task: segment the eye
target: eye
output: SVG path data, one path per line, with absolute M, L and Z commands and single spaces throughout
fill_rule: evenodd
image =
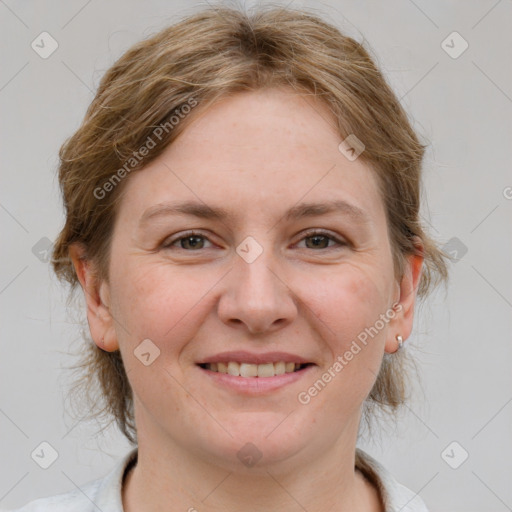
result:
M 166 239 L 161 246 L 164 249 L 181 249 L 190 252 L 213 247 L 205 245 L 207 243 L 212 244 L 207 237 L 199 233 L 191 231 L 177 238 Z M 337 247 L 347 246 L 348 244 L 329 233 L 323 231 L 313 230 L 306 233 L 299 243 L 305 240 L 305 249 L 330 249 Z
M 307 235 L 300 241 L 306 241 L 306 248 L 311 249 L 329 249 L 334 247 L 328 243 L 334 242 L 334 245 L 343 246 L 349 245 L 345 242 L 340 240 L 329 233 L 321 231 L 311 231 L 305 234 Z
M 205 248 L 205 241 L 209 241 L 207 237 L 198 233 L 193 232 L 189 232 L 183 236 L 176 238 L 164 241 L 161 248 L 168 249 L 172 248 L 179 244 L 176 248 L 181 249 L 188 251 L 200 250 Z

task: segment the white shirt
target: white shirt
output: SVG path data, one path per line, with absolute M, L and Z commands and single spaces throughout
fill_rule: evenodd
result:
M 34 500 L 21 508 L 10 512 L 96 512 L 100 510 L 104 512 L 123 512 L 121 489 L 125 470 L 136 462 L 137 452 L 136 446 L 104 477 L 87 483 L 80 488 L 70 492 L 49 497 Z M 356 448 L 356 467 L 371 481 L 379 488 L 386 512 L 429 512 L 424 503 L 418 495 L 399 483 L 395 479 L 381 464 L 360 448 Z

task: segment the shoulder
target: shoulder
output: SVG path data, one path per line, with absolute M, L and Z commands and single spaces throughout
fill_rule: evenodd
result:
M 123 476 L 126 468 L 130 464 L 136 459 L 137 453 L 136 448 L 122 458 L 106 476 L 87 483 L 72 491 L 44 498 L 41 498 L 31 501 L 19 509 L 4 512 L 96 512 L 99 510 L 114 512 L 123 512 L 121 492 Z
M 386 512 L 429 512 L 425 504 L 419 495 L 397 481 L 391 473 L 381 464 L 367 453 L 357 447 L 356 452 L 356 466 L 379 490 Z
M 102 485 L 102 479 L 99 479 L 82 486 L 80 490 L 77 489 L 73 491 L 45 498 L 41 498 L 31 501 L 24 506 L 10 512 L 88 512 L 95 509 L 94 502 L 96 499 L 99 489 Z

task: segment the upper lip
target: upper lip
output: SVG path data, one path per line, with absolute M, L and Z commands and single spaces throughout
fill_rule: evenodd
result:
M 276 352 L 256 353 L 244 351 L 230 351 L 219 353 L 207 357 L 196 363 L 199 364 L 226 362 L 236 362 L 254 364 L 260 364 L 280 362 L 292 362 L 302 364 L 312 363 L 312 361 L 299 356 L 298 355 L 284 352 Z

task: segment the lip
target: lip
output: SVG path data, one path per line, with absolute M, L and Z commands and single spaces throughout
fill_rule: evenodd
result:
M 251 395 L 264 395 L 282 388 L 298 381 L 309 375 L 309 374 L 316 365 L 312 364 L 292 373 L 287 373 L 270 377 L 249 377 L 249 378 L 216 372 L 197 366 L 200 371 L 216 385 L 242 394 Z
M 283 352 L 274 352 L 258 353 L 243 351 L 231 351 L 219 353 L 205 358 L 195 364 L 200 364 L 224 362 L 230 362 L 230 361 L 243 363 L 256 364 L 274 363 L 283 361 L 284 362 L 292 362 L 302 364 L 313 363 L 313 361 L 305 359 L 295 354 Z M 272 379 L 276 377 L 268 377 Z

